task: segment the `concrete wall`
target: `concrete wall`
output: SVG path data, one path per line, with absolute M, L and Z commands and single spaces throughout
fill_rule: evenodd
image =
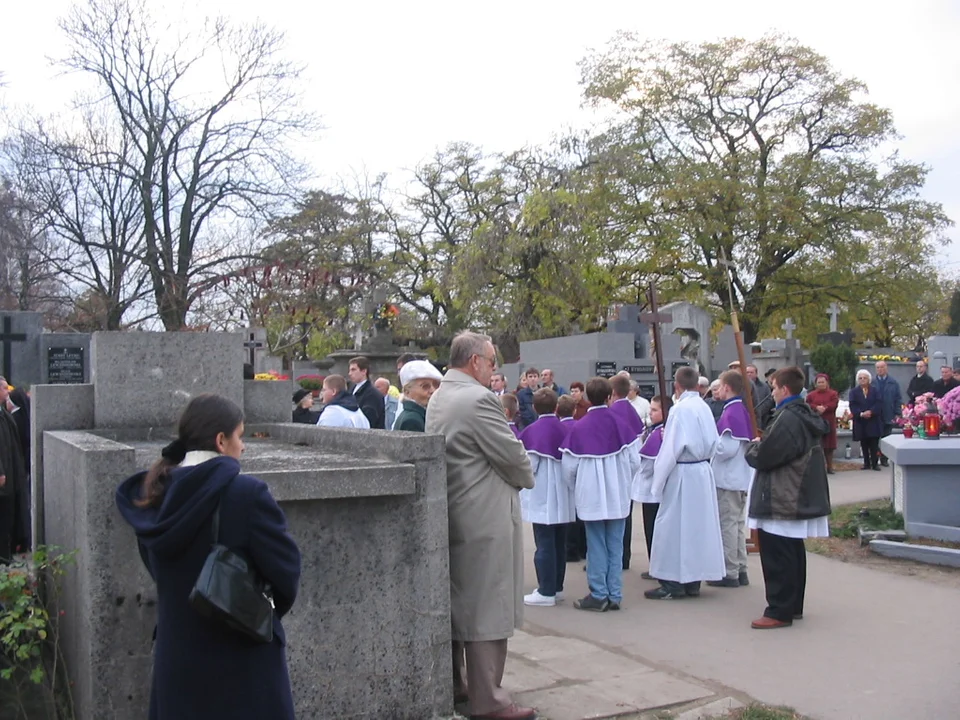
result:
M 94 385 L 95 426 L 99 428 L 122 427 L 143 427 L 175 425 L 189 399 L 200 393 L 211 392 L 228 397 L 243 408 L 244 392 L 242 381 L 243 337 L 242 333 L 142 332 L 96 332 L 91 341 L 91 378 Z
M 56 431 L 44 433 L 44 490 L 47 543 L 69 550 L 78 549 L 77 566 L 69 571 L 64 581 L 62 606 L 66 613 L 60 620 L 61 643 L 72 682 L 77 718 L 81 720 L 132 720 L 145 717 L 149 700 L 152 653 L 152 629 L 155 623 L 155 588 L 141 561 L 130 531 L 115 509 L 114 494 L 117 485 L 136 470 L 134 449 L 85 432 Z
M 245 380 L 243 384 L 244 399 L 243 404 L 246 424 L 270 422 L 291 422 L 293 406 L 292 395 L 299 386 L 295 381 L 265 381 Z
M 44 475 L 44 433 L 49 430 L 86 429 L 94 427 L 94 389 L 92 385 L 35 385 L 31 391 L 31 518 L 33 547 L 45 542 L 44 529 L 44 487 L 42 482 Z
M 906 531 L 912 536 L 927 537 L 948 541 L 960 542 L 960 461 L 960 438 L 944 438 L 935 441 L 915 438 L 907 439 L 897 434 L 881 439 L 881 449 L 895 464 L 902 478 L 902 505 Z

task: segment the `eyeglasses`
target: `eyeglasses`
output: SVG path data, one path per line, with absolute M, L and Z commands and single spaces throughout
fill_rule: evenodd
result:
M 484 355 L 476 354 L 476 356 L 486 360 L 490 363 L 491 367 L 496 367 L 496 356 L 489 357 Z

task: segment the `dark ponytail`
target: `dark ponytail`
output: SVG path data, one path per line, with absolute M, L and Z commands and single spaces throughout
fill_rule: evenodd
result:
M 202 394 L 193 398 L 188 404 L 179 421 L 177 438 L 162 449 L 160 459 L 148 470 L 142 486 L 142 497 L 134 503 L 142 508 L 159 506 L 162 501 L 171 470 L 181 464 L 189 451 L 217 451 L 216 440 L 220 433 L 230 437 L 244 421 L 243 411 L 231 400 L 215 394 Z

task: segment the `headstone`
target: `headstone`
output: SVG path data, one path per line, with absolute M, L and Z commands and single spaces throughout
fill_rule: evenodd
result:
M 719 333 L 713 350 L 712 361 L 712 368 L 715 374 L 725 371 L 729 364 L 739 359 L 736 342 L 735 333 L 731 325 L 725 325 Z
M 787 340 L 793 339 L 793 331 L 798 327 L 793 323 L 792 319 L 788 317 L 784 323 L 781 327 L 786 332 L 786 336 Z
M 322 720 L 349 717 L 437 717 L 449 714 L 453 698 L 448 674 L 450 633 L 448 524 L 442 436 L 345 430 L 289 424 L 291 382 L 242 381 L 243 333 L 94 333 L 89 356 L 92 385 L 37 385 L 33 392 L 34 466 L 33 486 L 46 543 L 78 551 L 76 564 L 64 579 L 58 639 L 71 680 L 76 720 L 147 717 L 154 628 L 157 622 L 156 587 L 141 563 L 132 530 L 120 519 L 112 499 L 118 482 L 156 461 L 188 399 L 202 391 L 218 392 L 242 404 L 248 421 L 243 470 L 264 479 L 284 513 L 289 531 L 301 549 L 304 569 L 297 602 L 283 620 L 289 636 L 310 640 L 289 644 L 286 651 L 297 716 Z M 390 588 L 389 594 L 367 592 L 372 581 Z
M 939 368 L 946 364 L 955 369 L 960 368 L 960 336 L 937 335 L 927 339 L 927 353 L 930 360 L 930 371 L 935 379 L 939 379 Z
M 713 371 L 711 353 L 710 333 L 713 323 L 713 319 L 710 313 L 696 305 L 685 301 L 680 301 L 664 305 L 662 310 L 672 315 L 672 321 L 664 324 L 663 334 L 679 334 L 681 338 L 681 356 L 691 361 L 691 365 L 696 366 L 697 370 L 708 376 L 712 375 Z
M 259 327 L 250 327 L 244 333 L 244 338 L 243 345 L 245 352 L 245 362 L 249 363 L 253 368 L 255 374 L 268 371 L 263 361 L 268 351 L 267 333 L 265 328 Z
M 35 384 L 40 381 L 41 362 L 39 340 L 43 328 L 42 314 L 38 312 L 22 311 L 8 311 L 0 313 L 0 371 L 11 385 Z

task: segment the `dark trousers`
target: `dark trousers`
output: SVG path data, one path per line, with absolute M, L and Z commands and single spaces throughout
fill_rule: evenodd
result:
M 16 496 L 13 494 L 0 497 L 0 563 L 4 564 L 8 564 L 12 558 L 15 549 L 13 546 L 16 522 Z
M 806 553 L 803 539 L 790 538 L 766 532 L 760 528 L 758 532 L 762 569 L 764 578 L 767 606 L 764 612 L 764 616 L 791 623 L 794 616 L 803 614 L 806 578 Z
M 648 557 L 648 561 L 651 556 L 654 537 L 654 532 L 656 520 L 660 505 L 659 503 L 642 503 L 642 517 Z
M 551 597 L 563 590 L 566 566 L 566 524 L 547 525 L 534 523 L 532 527 L 536 549 L 534 555 L 534 563 L 538 581 L 538 591 L 542 596 Z
M 879 438 L 867 438 L 860 441 L 863 458 L 863 464 L 864 468 L 870 468 L 877 467 L 879 463 Z
M 687 583 L 683 583 L 672 581 L 660 580 L 660 585 L 665 589 L 677 595 L 681 595 L 686 594 L 692 596 L 698 595 L 700 591 L 701 581 L 696 581 Z
M 633 502 L 631 501 L 629 513 L 625 519 L 625 527 L 623 545 L 623 557 L 622 566 L 623 570 L 629 569 L 631 557 L 632 529 L 632 520 Z
M 585 527 L 582 520 L 578 518 L 576 521 L 567 525 L 566 540 L 566 558 L 568 562 L 577 562 L 585 559 L 587 554 L 587 548 Z

